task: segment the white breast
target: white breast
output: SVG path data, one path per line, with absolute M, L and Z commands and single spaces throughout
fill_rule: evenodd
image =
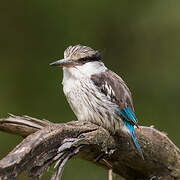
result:
M 117 128 L 118 130 L 120 127 L 121 122 L 118 115 L 112 110 L 116 110 L 118 106 L 110 101 L 109 100 L 103 93 L 101 93 L 93 83 L 88 75 L 84 76 L 77 76 L 79 72 L 78 68 L 77 70 L 73 69 L 73 71 L 70 67 L 69 69 L 65 68 L 67 69 L 64 69 L 64 76 L 62 84 L 63 84 L 63 89 L 69 103 L 73 111 L 79 120 L 83 120 L 89 121 L 104 127 L 113 131 Z
M 81 66 L 77 66 L 70 68 L 63 67 L 63 81 L 62 83 L 64 87 L 64 92 L 67 93 L 73 88 L 81 85 L 79 83 L 80 79 L 82 81 L 90 79 L 92 74 L 100 73 L 105 71 L 107 68 L 105 67 L 103 62 L 99 62 L 93 61 L 95 62 L 89 62 Z

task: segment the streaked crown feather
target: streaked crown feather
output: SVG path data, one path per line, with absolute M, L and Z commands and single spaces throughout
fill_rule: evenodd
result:
M 74 61 L 81 60 L 79 59 L 94 60 L 100 60 L 101 58 L 101 56 L 99 52 L 87 46 L 76 45 L 74 46 L 69 46 L 64 52 L 64 58 L 66 59 L 70 59 Z

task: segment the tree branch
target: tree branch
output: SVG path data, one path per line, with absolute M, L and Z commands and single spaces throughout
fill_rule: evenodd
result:
M 135 134 L 139 142 L 143 152 L 144 160 L 141 159 L 125 134 L 113 137 L 103 128 L 90 123 L 89 122 L 75 121 L 59 124 L 52 123 L 48 121 L 25 116 L 22 117 L 11 115 L 9 117 L 0 119 L 0 130 L 26 137 L 16 148 L 0 161 L 0 179 L 13 179 L 19 175 L 23 170 L 28 170 L 28 175 L 32 177 L 41 177 L 46 170 L 55 162 L 57 169 L 55 173 L 52 177 L 53 180 L 58 180 L 62 173 L 65 164 L 72 156 L 76 156 L 94 163 L 102 167 L 113 170 L 113 172 L 129 180 L 140 179 L 164 179 L 162 180 L 180 179 L 180 151 L 165 134 L 151 127 L 147 127 L 141 126 L 135 129 Z

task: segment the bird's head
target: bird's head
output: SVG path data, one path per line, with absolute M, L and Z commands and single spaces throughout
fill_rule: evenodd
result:
M 78 66 L 82 66 L 87 63 L 96 61 L 101 62 L 101 56 L 99 52 L 94 50 L 91 48 L 86 46 L 77 45 L 73 46 L 69 46 L 64 52 L 64 59 L 59 60 L 54 62 L 49 65 L 53 66 L 69 68 L 72 68 Z

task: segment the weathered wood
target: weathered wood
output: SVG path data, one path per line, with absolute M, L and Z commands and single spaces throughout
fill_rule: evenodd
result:
M 114 173 L 126 178 L 127 180 L 146 179 L 161 179 L 165 180 L 180 179 L 180 151 L 165 134 L 151 127 L 147 127 L 141 126 L 135 129 L 135 134 L 139 142 L 143 152 L 144 160 L 138 155 L 133 146 L 126 135 L 112 137 L 106 130 L 89 122 L 75 121 L 59 124 L 55 124 L 48 121 L 32 118 L 27 116 L 21 117 L 11 115 L 11 117 L 0 119 L 0 130 L 16 134 L 24 137 L 27 136 L 16 148 L 0 161 L 0 179 L 13 179 L 19 175 L 23 170 L 28 170 L 30 177 L 41 177 L 42 175 L 51 164 L 57 161 L 57 170 L 51 179 L 57 180 L 62 173 L 66 161 L 75 155 L 80 158 L 85 159 L 98 165 L 108 169 L 112 169 Z

